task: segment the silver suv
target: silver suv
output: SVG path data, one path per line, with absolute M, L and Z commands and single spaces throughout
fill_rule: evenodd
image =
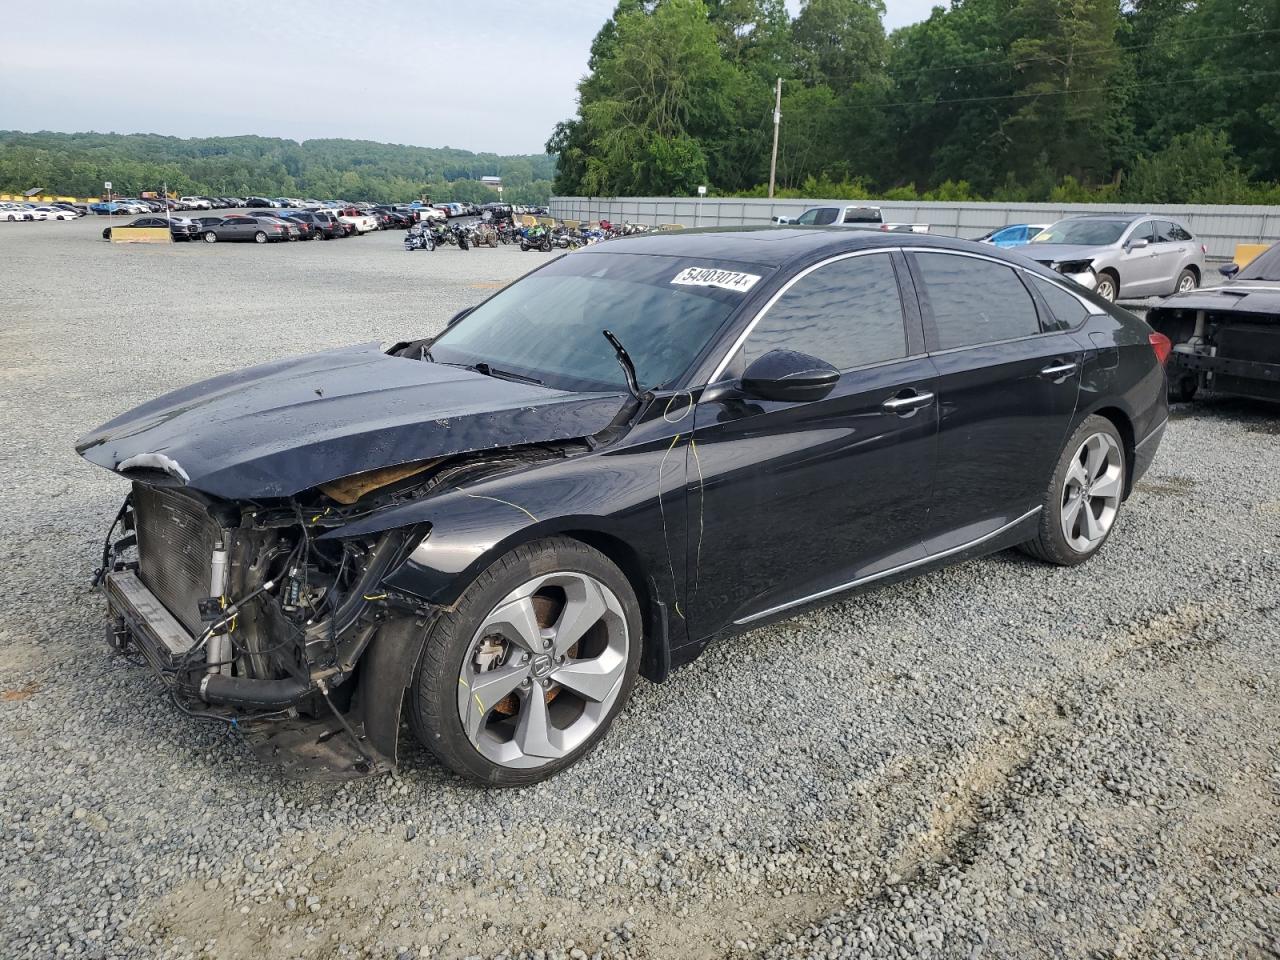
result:
M 1204 274 L 1206 249 L 1181 222 L 1153 215 L 1089 215 L 1060 220 L 1037 235 L 1020 252 L 1095 291 L 1106 300 L 1167 295 L 1197 289 Z

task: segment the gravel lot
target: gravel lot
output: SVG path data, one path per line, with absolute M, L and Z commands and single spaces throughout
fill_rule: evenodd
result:
M 460 784 L 422 757 L 398 776 L 338 786 L 284 782 L 220 728 L 176 714 L 147 670 L 109 655 L 102 642 L 101 602 L 87 588 L 103 532 L 126 484 L 74 456 L 73 439 L 101 421 L 168 388 L 261 360 L 354 341 L 420 335 L 544 258 L 514 248 L 405 254 L 398 233 L 311 244 L 127 246 L 98 241 L 105 217 L 70 223 L 0 224 L 2 339 L 0 414 L 5 487 L 0 527 L 9 550 L 0 583 L 0 954 L 6 957 L 328 958 L 507 957 L 569 958 L 870 957 L 1280 957 L 1280 630 L 1280 422 L 1275 409 L 1223 399 L 1178 409 L 1157 462 L 1124 511 L 1112 543 L 1087 567 L 1066 572 L 1008 553 L 897 585 L 717 646 L 661 687 L 644 683 L 602 748 L 566 774 L 532 789 L 495 793 Z

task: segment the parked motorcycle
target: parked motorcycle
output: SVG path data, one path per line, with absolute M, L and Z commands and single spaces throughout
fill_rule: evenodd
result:
M 424 230 L 420 225 L 416 225 L 407 231 L 404 240 L 404 248 L 409 252 L 420 250 L 434 251 L 436 245 L 436 241 L 429 230 Z
M 492 248 L 496 248 L 499 239 L 497 229 L 490 222 L 481 222 L 473 225 L 470 240 L 474 246 L 487 245 Z
M 520 249 L 525 252 L 535 249 L 545 252 L 550 252 L 552 248 L 552 240 L 546 227 L 539 224 L 525 229 L 520 239 Z

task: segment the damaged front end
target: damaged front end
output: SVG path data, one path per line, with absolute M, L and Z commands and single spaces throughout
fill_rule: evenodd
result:
M 430 532 L 428 523 L 346 538 L 340 532 L 348 522 L 427 496 L 444 482 L 454 484 L 553 453 L 527 450 L 515 457 L 444 458 L 384 468 L 329 483 L 296 498 L 235 503 L 216 499 L 159 476 L 136 480 L 109 533 L 97 579 L 108 601 L 108 642 L 118 650 L 140 652 L 185 712 L 226 721 L 240 731 L 257 754 L 295 776 L 352 777 L 382 772 L 395 765 L 401 703 L 406 682 L 437 609 L 383 583 Z M 377 656 L 365 655 L 379 637 Z
M 363 704 L 355 703 L 357 664 L 379 628 L 391 616 L 426 618 L 430 610 L 397 600 L 379 590 L 380 580 L 416 542 L 413 530 L 392 530 L 374 537 L 318 541 L 317 536 L 343 520 L 335 505 L 298 502 L 239 504 L 220 502 L 183 488 L 135 482 L 108 543 L 99 580 L 108 600 L 109 641 L 120 650 L 137 649 L 166 683 L 181 709 L 221 719 L 239 727 L 260 754 L 301 772 L 314 767 L 336 774 L 362 775 L 386 769 L 396 759 L 373 746 L 363 730 Z M 254 721 L 271 718 L 269 730 Z

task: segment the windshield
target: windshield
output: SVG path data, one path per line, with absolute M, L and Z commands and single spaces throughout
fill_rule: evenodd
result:
M 1110 220 L 1087 218 L 1072 218 L 1059 221 L 1036 235 L 1031 242 L 1080 245 L 1111 245 L 1118 241 L 1131 222 L 1124 220 Z
M 616 335 L 633 360 L 642 389 L 662 388 L 676 382 L 739 306 L 750 289 L 770 270 L 755 266 L 676 257 L 605 253 L 568 254 L 498 293 L 437 338 L 428 349 L 433 361 L 470 366 L 484 362 L 491 369 L 532 378 L 562 390 L 626 390 L 626 380 L 614 351 L 601 332 L 607 328 Z
M 1280 281 L 1280 244 L 1276 244 L 1251 262 L 1238 273 L 1236 279 L 1241 280 Z

